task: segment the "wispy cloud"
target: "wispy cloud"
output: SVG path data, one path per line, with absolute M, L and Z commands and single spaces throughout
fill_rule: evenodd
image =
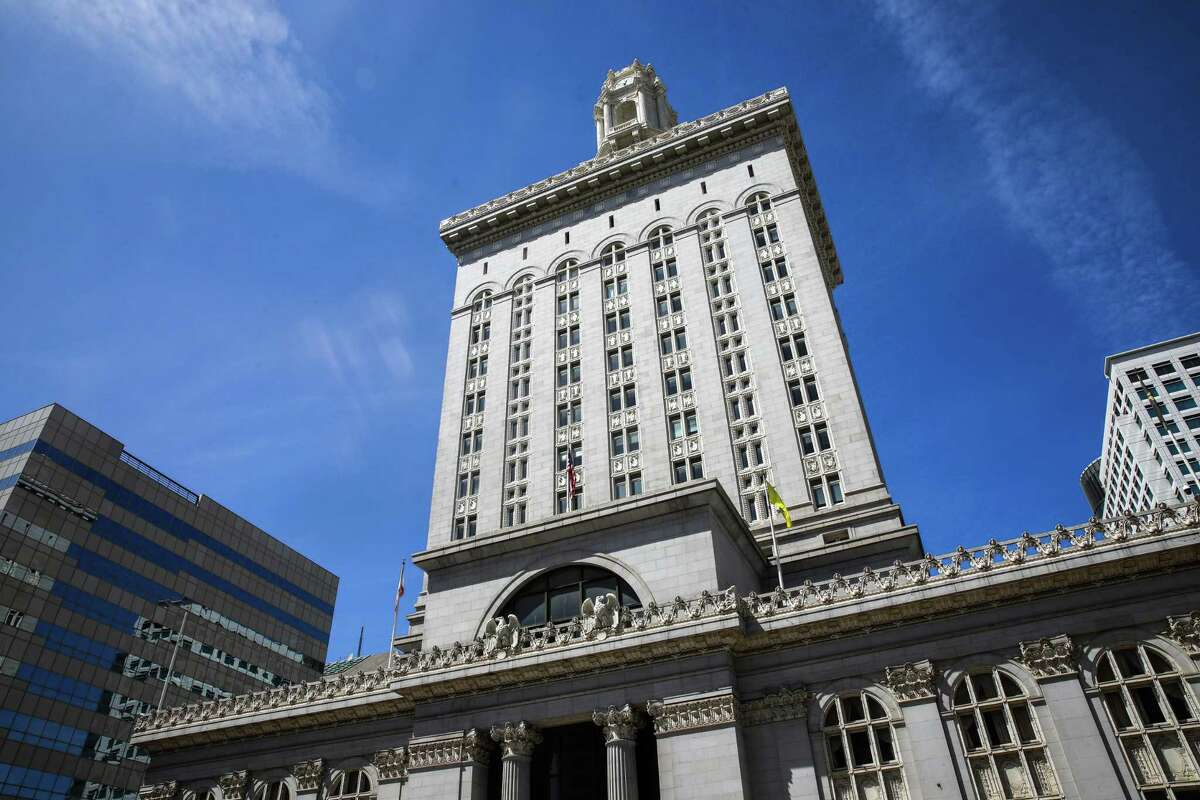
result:
M 1174 253 L 1142 159 L 1105 119 L 1089 109 L 1065 82 L 1055 78 L 1037 59 L 1005 34 L 994 17 L 1003 11 L 983 2 L 929 5 L 919 0 L 875 0 L 876 16 L 897 38 L 924 91 L 962 112 L 974 126 L 987 161 L 991 189 L 1013 225 L 1043 249 L 1053 265 L 1053 277 L 1111 348 L 1183 333 L 1195 323 L 1184 302 L 1196 290 L 1197 280 L 1191 268 Z
M 187 125 L 198 126 L 219 136 L 223 157 L 234 163 L 282 169 L 314 181 L 328 188 L 360 196 L 374 194 L 371 181 L 361 178 L 346 158 L 337 138 L 332 97 L 314 77 L 287 19 L 271 0 L 44 0 L 23 6 L 53 28 L 107 61 L 120 65 L 175 105 Z
M 327 374 L 344 400 L 364 417 L 381 408 L 383 403 L 393 400 L 413 374 L 413 362 L 405 340 L 406 307 L 398 295 L 387 292 L 374 292 L 356 296 L 339 307 L 326 310 L 322 315 L 308 318 L 301 323 L 301 336 L 308 358 Z

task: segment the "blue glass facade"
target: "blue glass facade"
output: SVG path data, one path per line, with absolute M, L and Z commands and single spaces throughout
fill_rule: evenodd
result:
M 0 791 L 2 797 L 101 800 L 135 797 L 146 756 L 128 744 L 133 716 L 155 707 L 165 679 L 167 705 L 263 689 L 267 686 L 318 678 L 324 662 L 337 579 L 220 507 L 125 453 L 122 445 L 60 407 L 54 406 L 0 425 L 0 467 L 21 464 L 19 473 L 0 479 L 0 554 L 12 569 L 0 570 Z M 191 505 L 172 507 L 164 488 Z M 187 596 L 186 609 L 158 603 Z M 166 535 L 151 534 L 122 511 Z M 297 585 L 298 575 L 315 576 L 312 585 Z M 166 668 L 179 644 L 174 669 Z

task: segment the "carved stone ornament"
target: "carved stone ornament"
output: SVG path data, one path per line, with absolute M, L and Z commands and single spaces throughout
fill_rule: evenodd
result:
M 642 727 L 645 721 L 641 713 L 629 704 L 620 707 L 610 706 L 605 710 L 598 710 L 593 713 L 593 722 L 597 725 L 602 727 L 606 743 L 621 740 L 633 741 L 636 737 L 638 728 Z
M 485 766 L 489 764 L 493 747 L 492 741 L 488 732 L 480 729 L 471 728 L 464 731 L 461 758 L 463 763 L 473 762 Z
M 245 769 L 229 773 L 221 776 L 218 781 L 224 800 L 245 800 L 248 777 L 248 773 Z
M 923 660 L 886 668 L 885 682 L 890 691 L 902 702 L 930 699 L 934 696 L 934 679 L 936 672 L 931 662 L 927 660 Z
M 584 600 L 581 606 L 581 617 L 582 633 L 585 639 L 601 641 L 607 638 L 609 634 L 619 634 L 622 630 L 629 613 L 620 606 L 615 593 L 610 592 L 594 599 L 590 598 Z
M 647 704 L 647 710 L 654 721 L 655 734 L 663 734 L 728 725 L 738 721 L 738 705 L 733 693 L 721 695 L 680 702 L 667 702 L 660 700 L 653 700 Z
M 144 785 L 139 789 L 138 800 L 174 800 L 177 795 L 177 781 L 169 781 L 161 783 L 148 785 Z
M 407 779 L 408 755 L 407 748 L 399 747 L 375 752 L 372 757 L 372 764 L 377 768 L 380 782 L 402 781 Z
M 743 703 L 739 711 L 744 725 L 757 725 L 803 718 L 807 716 L 807 707 L 812 694 L 801 688 L 793 688 L 783 687 L 776 691 L 767 693 L 763 697 Z
M 1074 644 L 1068 635 L 1053 636 L 1035 641 L 1019 643 L 1020 653 L 1019 660 L 1028 668 L 1035 678 L 1041 679 L 1078 673 Z
M 1167 636 L 1180 644 L 1191 654 L 1200 654 L 1200 612 L 1195 611 L 1188 615 L 1168 617 L 1168 627 Z
M 524 721 L 520 721 L 516 723 L 508 722 L 501 726 L 493 726 L 490 732 L 491 738 L 500 745 L 503 759 L 515 757 L 528 758 L 532 756 L 534 747 L 542 741 L 543 737 L 532 725 Z
M 314 759 L 295 764 L 292 768 L 292 774 L 297 782 L 297 791 L 302 792 L 314 792 L 320 787 L 323 771 L 323 759 Z

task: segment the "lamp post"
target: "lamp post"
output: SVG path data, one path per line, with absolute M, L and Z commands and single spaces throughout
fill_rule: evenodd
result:
M 169 662 L 167 672 L 163 679 L 163 684 L 158 703 L 158 708 L 162 708 L 165 701 L 165 696 L 181 642 L 182 642 L 189 613 L 189 605 L 191 601 L 184 596 L 176 599 L 159 601 L 158 606 L 179 606 L 183 611 L 179 632 Z

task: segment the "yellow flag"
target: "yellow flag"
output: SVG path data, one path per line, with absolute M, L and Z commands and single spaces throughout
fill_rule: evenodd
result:
M 767 489 L 767 497 L 768 503 L 778 509 L 785 521 L 785 527 L 790 528 L 792 524 L 790 513 L 787 506 L 781 498 L 774 486 L 768 482 L 766 485 Z

